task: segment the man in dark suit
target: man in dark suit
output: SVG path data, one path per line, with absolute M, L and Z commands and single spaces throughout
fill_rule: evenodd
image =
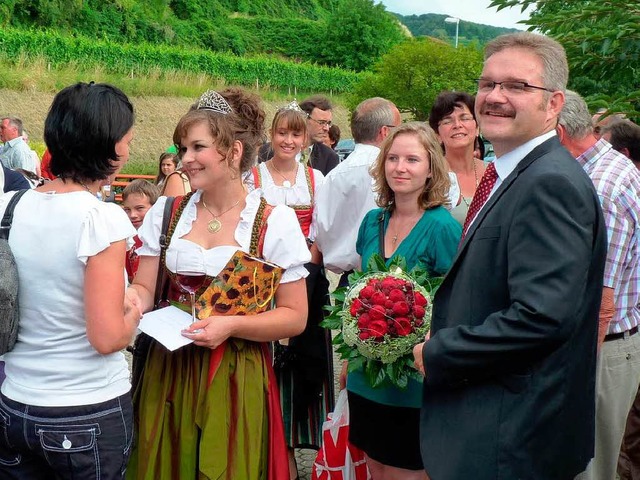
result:
M 332 106 L 329 100 L 325 96 L 316 95 L 309 98 L 300 103 L 300 107 L 307 115 L 307 141 L 305 144 L 307 148 L 302 151 L 303 156 L 308 155 L 308 161 L 310 166 L 315 169 L 320 171 L 325 177 L 339 162 L 339 158 L 335 151 L 323 143 L 328 137 L 328 133 L 332 123 Z M 265 143 L 260 148 L 258 154 L 258 158 L 259 164 L 270 159 L 273 155 L 270 143 Z
M 425 374 L 421 429 L 421 448 L 425 469 L 431 480 L 534 480 L 569 480 L 585 468 L 593 454 L 594 440 L 596 340 L 606 248 L 606 230 L 596 191 L 586 173 L 560 143 L 554 130 L 563 104 L 568 72 L 565 51 L 556 41 L 527 31 L 498 37 L 486 46 L 484 69 L 478 83 L 476 113 L 482 133 L 494 146 L 496 161 L 488 167 L 471 204 L 457 258 L 435 296 L 430 338 L 413 349 L 417 368 Z

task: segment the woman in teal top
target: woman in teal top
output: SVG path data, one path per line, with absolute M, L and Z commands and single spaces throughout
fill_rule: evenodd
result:
M 426 123 L 412 122 L 400 126 L 389 135 L 381 147 L 381 151 L 372 168 L 375 190 L 378 195 L 377 203 L 382 207 L 369 212 L 361 223 L 356 248 L 362 259 L 363 271 L 374 253 L 382 254 L 388 265 L 397 255 L 405 258 L 409 269 L 419 264 L 433 276 L 445 275 L 452 262 L 461 236 L 461 228 L 445 207 L 449 185 L 448 169 L 437 136 Z M 350 409 L 350 441 L 367 453 L 369 467 L 374 479 L 426 479 L 419 452 L 419 418 L 422 390 L 422 383 L 412 379 L 405 391 L 389 385 L 374 389 L 367 382 L 362 371 L 349 373 L 347 380 Z M 383 245 L 380 245 L 380 229 L 382 225 Z

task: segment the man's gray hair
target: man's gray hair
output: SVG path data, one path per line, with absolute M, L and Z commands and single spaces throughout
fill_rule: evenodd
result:
M 8 124 L 13 127 L 17 129 L 19 137 L 23 135 L 23 123 L 21 119 L 17 117 L 3 117 L 1 122 L 4 122 L 4 120 L 8 120 Z
M 358 105 L 352 115 L 351 120 L 351 130 L 355 143 L 370 143 L 376 141 L 378 135 L 382 126 L 395 125 L 395 105 L 389 100 L 379 97 L 374 97 L 365 100 Z
M 543 64 L 542 81 L 545 88 L 555 91 L 565 91 L 568 79 L 569 70 L 565 51 L 561 44 L 549 37 L 542 35 L 529 32 L 520 32 L 498 36 L 486 45 L 484 58 L 487 59 L 492 55 L 508 48 L 519 48 L 530 51 L 534 54 L 539 57 Z
M 565 91 L 565 102 L 558 121 L 565 129 L 569 137 L 573 139 L 581 139 L 593 132 L 592 116 L 589 111 L 586 103 L 582 97 L 577 93 L 570 90 Z

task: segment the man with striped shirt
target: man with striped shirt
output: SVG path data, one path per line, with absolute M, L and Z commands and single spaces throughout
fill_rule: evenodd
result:
M 577 477 L 581 479 L 612 480 L 616 479 L 616 466 L 628 413 L 638 390 L 640 379 L 640 336 L 637 331 L 640 321 L 640 242 L 638 236 L 640 229 L 640 173 L 629 159 L 617 151 L 604 139 L 594 137 L 591 116 L 583 99 L 574 92 L 566 91 L 566 98 L 557 129 L 561 142 L 583 167 L 593 182 L 599 195 L 607 227 L 608 243 L 600 317 L 599 342 L 596 383 L 596 439 L 595 456 L 584 473 Z

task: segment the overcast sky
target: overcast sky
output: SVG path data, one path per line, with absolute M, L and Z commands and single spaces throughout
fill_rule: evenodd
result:
M 490 0 L 380 0 L 386 7 L 388 11 L 405 15 L 432 13 L 444 14 L 476 23 L 511 28 L 526 29 L 521 25 L 517 25 L 517 21 L 528 18 L 527 13 L 521 14 L 520 7 L 503 9 L 499 13 L 495 8 L 489 8 Z

